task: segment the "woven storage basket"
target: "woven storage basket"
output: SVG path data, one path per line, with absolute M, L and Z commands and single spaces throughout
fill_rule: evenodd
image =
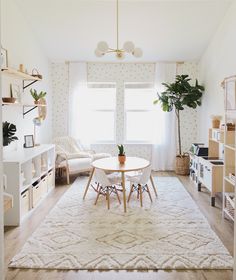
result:
M 181 175 L 189 175 L 190 171 L 190 158 L 188 154 L 184 154 L 183 156 L 176 156 L 176 165 L 175 170 L 176 174 Z
M 216 119 L 213 119 L 212 122 L 212 128 L 216 128 L 216 129 L 220 128 L 220 120 Z
M 234 201 L 232 199 L 234 198 L 234 194 L 232 193 L 225 193 L 225 208 L 231 217 L 234 219 Z

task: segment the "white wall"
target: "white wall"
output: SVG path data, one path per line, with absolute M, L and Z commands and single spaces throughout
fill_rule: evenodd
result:
M 218 30 L 207 49 L 200 60 L 200 79 L 205 86 L 205 94 L 203 98 L 202 106 L 199 112 L 199 138 L 207 144 L 208 133 L 208 129 L 211 125 L 210 115 L 214 114 L 219 115 L 217 114 L 223 115 L 224 111 L 224 98 L 223 91 L 220 85 L 221 81 L 226 77 L 236 74 L 236 5 L 236 1 L 233 1 Z
M 2 46 L 8 50 L 9 66 L 18 69 L 20 64 L 23 63 L 30 74 L 33 68 L 37 68 L 39 72 L 43 75 L 43 80 L 33 85 L 32 87 L 38 90 L 42 90 L 48 93 L 46 98 L 48 105 L 47 109 L 48 113 L 47 117 L 38 131 L 39 131 L 38 140 L 42 143 L 49 142 L 51 139 L 51 101 L 50 78 L 50 72 L 49 61 L 42 52 L 33 31 L 27 23 L 21 13 L 19 9 L 13 1 L 6 0 L 2 0 L 1 18 Z M 18 108 L 11 106 L 3 106 L 3 119 L 13 123 L 17 125 L 17 135 L 20 141 L 18 141 L 18 146 L 22 146 L 24 135 L 29 134 L 33 134 L 33 118 L 37 116 L 36 109 L 34 112 L 30 113 L 23 119 L 22 112 L 22 108 L 18 107 Z M 11 77 L 3 75 L 3 96 L 9 96 L 10 92 L 10 83 L 22 85 L 22 81 L 14 79 Z M 22 101 L 29 103 L 34 103 L 28 88 L 22 96 Z

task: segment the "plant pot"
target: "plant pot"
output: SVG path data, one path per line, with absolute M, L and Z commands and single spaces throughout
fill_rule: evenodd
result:
M 118 155 L 118 159 L 120 164 L 124 164 L 126 160 L 126 156 L 125 155 L 119 156 L 121 155 Z
M 219 127 L 220 129 L 220 120 L 216 119 L 213 119 L 212 122 L 212 128 L 218 129 Z
M 34 101 L 35 106 L 36 105 L 40 104 L 40 100 L 36 100 L 38 101 Z
M 15 103 L 16 102 L 16 98 L 12 97 L 2 97 L 2 101 L 5 103 Z
M 177 157 L 176 155 L 176 162 L 175 171 L 177 175 L 189 175 L 190 169 L 190 159 L 189 155 L 181 155 L 183 156 L 178 155 Z

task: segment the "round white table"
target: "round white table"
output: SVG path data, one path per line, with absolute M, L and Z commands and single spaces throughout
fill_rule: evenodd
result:
M 126 198 L 125 177 L 125 172 L 136 171 L 141 170 L 149 166 L 150 162 L 147 160 L 141 158 L 135 157 L 126 157 L 126 160 L 124 164 L 120 164 L 118 160 L 118 157 L 108 157 L 110 158 L 105 158 L 97 160 L 92 163 L 92 170 L 84 193 L 83 199 L 85 199 L 86 195 L 92 179 L 95 169 L 101 169 L 105 171 L 116 172 L 121 172 L 122 178 L 123 199 L 124 205 L 124 212 L 126 212 Z M 152 176 L 150 176 L 150 180 L 153 186 L 154 186 L 154 182 Z

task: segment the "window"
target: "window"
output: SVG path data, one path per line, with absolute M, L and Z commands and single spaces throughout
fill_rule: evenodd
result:
M 116 98 L 116 88 L 115 84 L 88 84 L 88 101 L 87 108 L 89 108 L 89 113 L 87 126 L 86 133 L 91 142 L 115 142 L 115 120 Z
M 153 127 L 155 119 L 155 108 L 153 102 L 156 97 L 156 93 L 155 93 L 153 84 L 144 83 L 140 84 L 134 83 L 126 83 L 125 86 L 125 141 L 133 143 L 152 143 L 154 135 L 153 132 Z

